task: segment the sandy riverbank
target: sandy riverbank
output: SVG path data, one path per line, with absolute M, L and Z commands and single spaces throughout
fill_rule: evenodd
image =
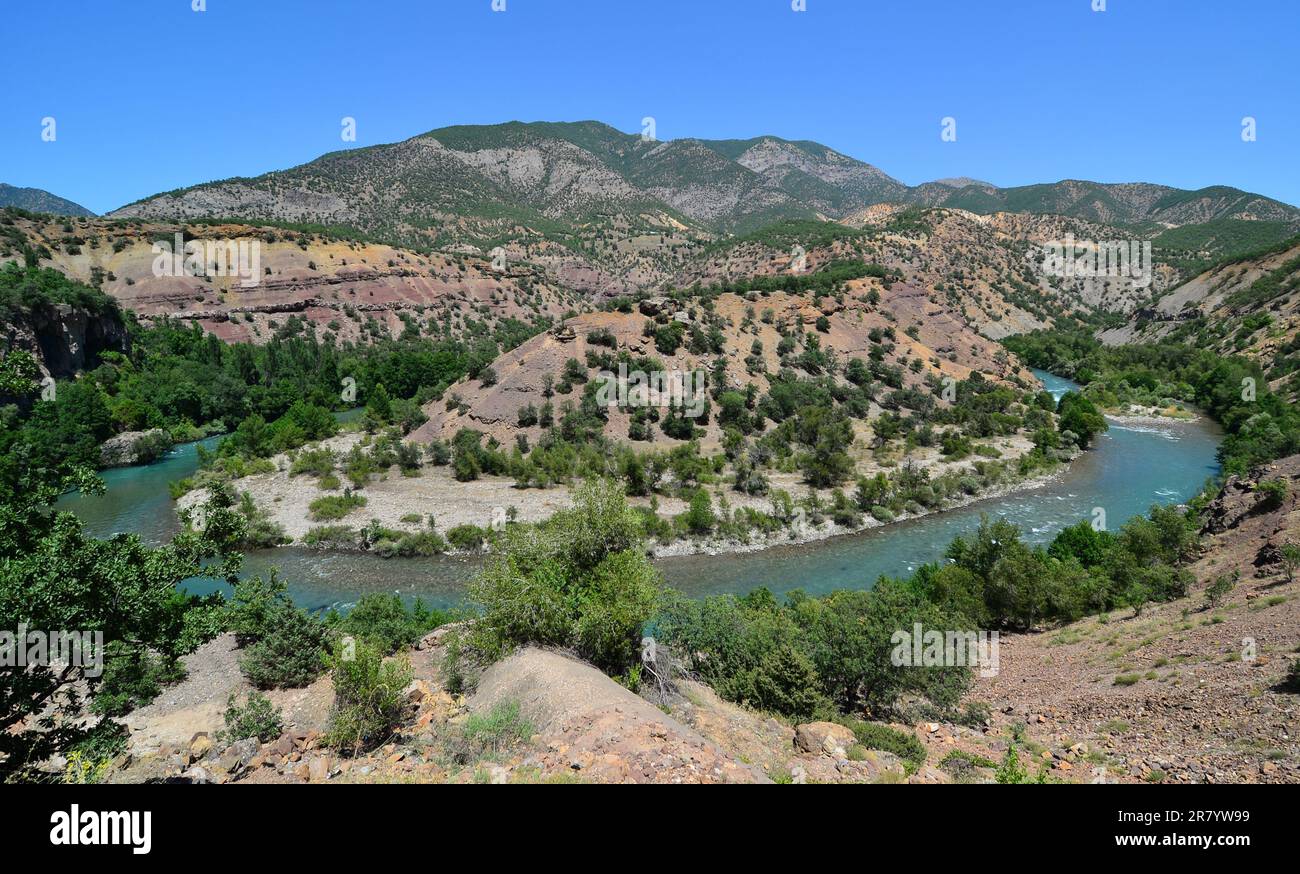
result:
M 1108 420 L 1121 424 L 1140 424 L 1163 425 L 1173 423 L 1189 423 L 1199 421 L 1201 417 L 1200 412 L 1180 407 L 1159 408 L 1131 405 L 1121 410 L 1102 410 Z

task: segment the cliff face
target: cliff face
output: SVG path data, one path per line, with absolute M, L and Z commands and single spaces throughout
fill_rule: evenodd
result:
M 1300 540 L 1300 454 L 1273 461 L 1254 470 L 1247 476 L 1231 476 L 1202 514 L 1202 533 L 1209 536 L 1207 551 L 1215 554 L 1220 565 L 1259 577 L 1278 572 L 1281 566 L 1282 546 Z
M 65 304 L 51 304 L 29 310 L 12 321 L 0 324 L 0 340 L 6 353 L 15 349 L 27 351 L 37 358 L 43 374 L 59 378 L 69 378 L 100 363 L 102 354 L 107 351 L 127 352 L 129 347 L 128 330 L 118 314 L 95 315 Z

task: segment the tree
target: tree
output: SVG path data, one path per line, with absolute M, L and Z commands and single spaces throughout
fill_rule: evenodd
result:
M 375 420 L 381 423 L 386 423 L 392 420 L 391 399 L 382 382 L 378 383 L 372 393 L 366 405 L 367 414 Z
M 712 531 L 716 522 L 712 507 L 712 502 L 709 494 L 704 488 L 696 490 L 690 501 L 688 511 L 684 514 L 686 527 L 691 534 L 704 535 Z
M 1072 558 L 1078 560 L 1083 567 L 1088 568 L 1100 565 L 1114 544 L 1115 536 L 1106 531 L 1095 529 L 1092 524 L 1085 520 L 1065 528 L 1054 538 L 1047 551 L 1050 556 L 1063 561 Z
M 1107 430 L 1108 426 L 1105 419 L 1088 399 L 1076 392 L 1066 392 L 1058 402 L 1057 411 L 1059 419 L 1058 426 L 1060 432 L 1071 431 L 1076 437 L 1080 448 L 1088 448 L 1094 436 Z
M 809 449 L 799 455 L 799 463 L 808 482 L 815 487 L 828 487 L 841 484 L 852 474 L 854 466 L 852 460 L 845 451 L 853 442 L 852 424 L 838 408 L 810 406 L 799 411 L 796 432 L 798 441 Z
M 177 584 L 194 577 L 234 580 L 238 559 L 231 549 L 242 535 L 239 515 L 213 501 L 205 508 L 206 524 L 202 533 L 182 533 L 164 547 L 148 548 L 135 535 L 119 535 L 107 541 L 85 537 L 80 521 L 70 513 L 48 510 L 62 491 L 75 487 L 94 493 L 102 491 L 103 483 L 83 469 L 62 477 L 46 469 L 23 469 L 19 464 L 0 477 L 0 629 L 26 628 L 39 635 L 62 630 L 102 634 L 103 644 L 120 667 L 143 666 L 151 659 L 170 665 L 221 630 L 221 595 L 200 598 L 180 593 Z M 60 665 L 46 656 L 29 665 L 0 668 L 0 775 L 21 771 L 83 738 L 81 687 L 95 695 L 112 665 L 99 674 L 90 652 Z M 51 720 L 30 719 L 52 707 Z M 26 649 L 28 641 L 10 641 Z
M 1205 591 L 1206 609 L 1213 609 L 1219 606 L 1223 599 L 1235 588 L 1236 582 L 1233 576 L 1226 574 L 1218 575 Z
M 1280 549 L 1282 566 L 1288 582 L 1293 582 L 1295 577 L 1295 571 L 1300 565 L 1300 544 L 1288 542 Z

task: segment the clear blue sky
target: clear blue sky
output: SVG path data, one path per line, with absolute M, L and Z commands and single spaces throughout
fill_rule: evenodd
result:
M 1187 188 L 1226 183 L 1300 205 L 1300 0 L 1107 0 L 1105 13 L 1091 11 L 1092 0 L 807 0 L 807 12 L 793 13 L 788 0 L 507 0 L 505 13 L 494 13 L 488 0 L 207 0 L 207 12 L 192 12 L 188 0 L 7 0 L 3 9 L 7 39 L 0 57 L 0 182 L 44 188 L 101 212 L 153 193 L 208 180 L 284 168 L 340 148 L 340 118 L 356 117 L 358 146 L 395 141 L 448 124 L 598 119 L 629 132 L 653 115 L 659 138 L 776 136 L 816 140 L 874 165 L 909 184 L 960 174 L 1007 186 L 1077 177 L 1102 181 L 1151 181 Z M 1242 116 L 1257 118 L 1258 141 L 1241 141 Z M 957 119 L 957 142 L 940 141 L 940 120 Z M 57 141 L 41 141 L 41 119 L 56 118 Z

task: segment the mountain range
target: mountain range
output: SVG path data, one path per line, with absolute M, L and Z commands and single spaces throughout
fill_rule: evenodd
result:
M 1228 252 L 1246 236 L 1250 247 L 1275 243 L 1300 229 L 1300 208 L 1224 185 L 1188 190 L 1148 183 L 1103 183 L 1075 180 L 1006 188 L 963 177 L 908 186 L 878 168 L 815 142 L 766 136 L 743 140 L 680 139 L 661 141 L 619 131 L 598 121 L 446 127 L 394 143 L 329 153 L 303 165 L 254 177 L 214 181 L 149 197 L 115 210 L 110 216 L 167 219 L 218 218 L 322 225 L 405 245 L 421 247 L 555 241 L 591 255 L 613 234 L 632 242 L 641 234 L 657 235 L 664 246 L 752 231 L 783 220 L 842 219 L 881 203 L 960 209 L 981 215 L 1002 212 L 1054 214 L 1127 229 L 1132 234 L 1156 238 L 1172 229 L 1195 227 L 1179 236 L 1176 244 L 1189 254 L 1207 246 L 1217 254 Z M 630 260 L 611 262 L 626 271 Z

